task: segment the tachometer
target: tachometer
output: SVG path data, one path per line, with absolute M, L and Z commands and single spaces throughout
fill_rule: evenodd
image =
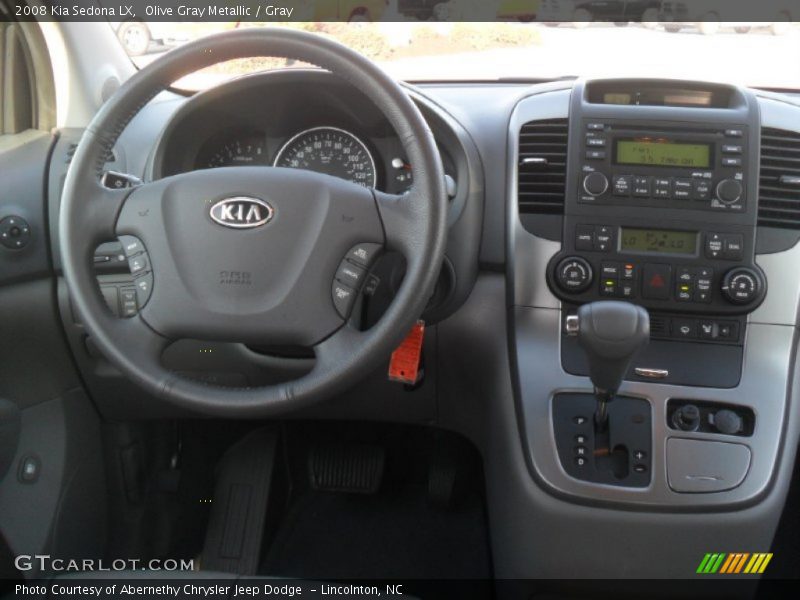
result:
M 264 140 L 256 136 L 237 139 L 231 139 L 212 153 L 206 161 L 205 168 L 211 168 L 233 166 L 246 166 L 264 164 Z
M 353 134 L 341 129 L 330 127 L 318 127 L 301 132 L 290 139 L 277 154 L 274 165 L 278 167 L 305 169 L 338 177 L 366 187 L 375 187 L 377 183 L 377 174 L 374 159 L 365 144 Z

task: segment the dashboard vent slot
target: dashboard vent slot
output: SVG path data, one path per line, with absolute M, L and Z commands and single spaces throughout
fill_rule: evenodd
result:
M 789 229 L 800 229 L 800 133 L 763 127 L 761 137 L 761 156 L 759 190 L 758 223 L 761 226 Z
M 519 138 L 518 195 L 519 213 L 561 215 L 564 211 L 567 153 L 568 119 L 551 119 L 529 122 L 521 127 Z

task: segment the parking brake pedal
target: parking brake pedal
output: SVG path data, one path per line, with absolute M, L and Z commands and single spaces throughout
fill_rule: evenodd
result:
M 232 446 L 221 459 L 218 468 L 212 508 L 201 561 L 204 570 L 251 575 L 255 575 L 259 560 L 264 534 L 270 488 L 272 483 L 276 460 L 278 435 L 275 431 L 265 428 L 253 432 Z
M 385 463 L 385 449 L 380 446 L 364 444 L 330 444 L 316 446 L 311 451 L 309 457 L 309 475 L 311 488 L 318 491 L 370 494 L 377 492 L 381 485 Z

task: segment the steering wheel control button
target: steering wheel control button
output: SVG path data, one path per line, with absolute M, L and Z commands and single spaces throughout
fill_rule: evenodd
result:
M 15 215 L 11 215 L 0 220 L 0 243 L 7 248 L 17 250 L 23 249 L 30 242 L 30 225 L 22 218 Z
M 119 239 L 122 245 L 125 255 L 130 258 L 144 252 L 144 247 L 141 240 L 133 236 L 121 236 Z
M 559 286 L 565 291 L 571 293 L 579 293 L 584 291 L 590 287 L 593 279 L 593 273 L 591 265 L 584 259 L 579 257 L 573 257 L 562 260 L 556 268 L 556 280 Z
M 149 270 L 149 262 L 147 258 L 146 254 L 143 253 L 129 259 L 129 265 L 130 273 L 135 277 L 139 274 L 145 272 Z
M 144 307 L 149 299 L 152 292 L 153 282 L 153 273 L 147 273 L 136 279 L 134 283 L 136 290 L 137 299 L 139 308 Z
M 132 288 L 120 288 L 120 316 L 127 318 L 135 316 L 138 311 L 138 303 L 136 289 Z
M 368 268 L 373 264 L 378 254 L 382 248 L 381 244 L 367 243 L 363 243 L 355 246 L 349 250 L 345 258 L 346 259 L 354 263 L 363 267 Z
M 336 280 L 354 289 L 360 288 L 366 276 L 366 270 L 363 268 L 356 265 L 345 259 L 343 260 L 338 269 L 335 276 Z
M 332 296 L 334 305 L 341 318 L 348 319 L 356 298 L 356 291 L 349 287 L 335 280 L 332 287 Z

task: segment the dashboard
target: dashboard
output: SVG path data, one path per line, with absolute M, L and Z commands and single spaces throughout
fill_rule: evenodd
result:
M 599 552 L 627 557 L 612 573 L 648 573 L 656 557 L 682 577 L 711 544 L 728 543 L 734 510 L 739 532 L 754 550 L 767 546 L 775 524 L 763 514 L 780 515 L 780 491 L 791 476 L 790 451 L 798 441 L 795 370 L 800 282 L 800 206 L 797 202 L 800 106 L 797 97 L 730 86 L 657 81 L 654 86 L 611 80 L 601 82 L 563 81 L 535 84 L 429 84 L 407 88 L 434 132 L 445 168 L 454 184 L 443 278 L 424 320 L 432 325 L 424 343 L 430 373 L 414 390 L 386 383 L 385 372 L 372 374 L 344 398 L 307 415 L 444 424 L 477 437 L 491 427 L 486 450 L 487 479 L 493 499 L 492 534 L 501 539 L 499 576 L 570 574 L 570 564 L 530 562 L 529 556 L 548 557 L 550 539 L 597 533 L 574 551 L 587 576 L 607 577 L 608 563 L 595 561 Z M 408 188 L 410 171 L 395 133 L 358 91 L 326 73 L 296 71 L 249 76 L 189 98 L 169 93 L 149 104 L 124 133 L 107 168 L 155 179 L 197 169 L 253 164 L 314 169 L 397 194 Z M 649 348 L 625 381 L 623 393 L 646 401 L 649 446 L 631 448 L 630 466 L 644 466 L 627 479 L 600 483 L 576 471 L 572 429 L 556 436 L 557 397 L 589 388 L 586 362 L 564 330 L 565 318 L 585 301 L 623 298 L 647 306 L 653 326 Z M 305 358 L 241 346 L 183 340 L 169 347 L 162 360 L 176 372 L 216 384 L 251 386 L 287 379 L 309 367 Z M 117 419 L 183 416 L 122 378 L 102 360 L 72 310 L 65 287 L 59 283 L 59 307 L 66 337 L 86 385 L 104 416 Z M 120 310 L 132 280 L 117 248 L 105 248 L 97 266 L 101 289 Z M 57 242 L 59 192 L 71 148 L 82 132 L 64 131 L 53 154 L 49 206 L 51 238 Z M 685 430 L 674 414 L 691 403 L 703 418 L 695 430 Z M 391 265 L 379 276 L 385 301 L 402 270 Z M 726 433 L 715 416 L 733 413 L 742 425 Z M 681 557 L 651 540 L 681 537 Z M 733 283 L 733 269 L 745 269 L 756 278 Z M 724 465 L 724 481 L 704 470 Z M 53 243 L 53 259 L 58 269 L 58 243 Z
M 153 166 L 157 176 L 167 176 L 192 170 L 234 166 L 265 166 L 306 169 L 338 177 L 389 193 L 405 193 L 413 183 L 413 166 L 408 163 L 399 140 L 373 104 L 354 88 L 324 73 L 312 71 L 291 71 L 245 77 L 232 83 L 198 95 L 184 105 L 165 132 Z M 456 196 L 456 166 L 451 153 L 459 150 L 440 144 L 440 152 L 451 196 Z

